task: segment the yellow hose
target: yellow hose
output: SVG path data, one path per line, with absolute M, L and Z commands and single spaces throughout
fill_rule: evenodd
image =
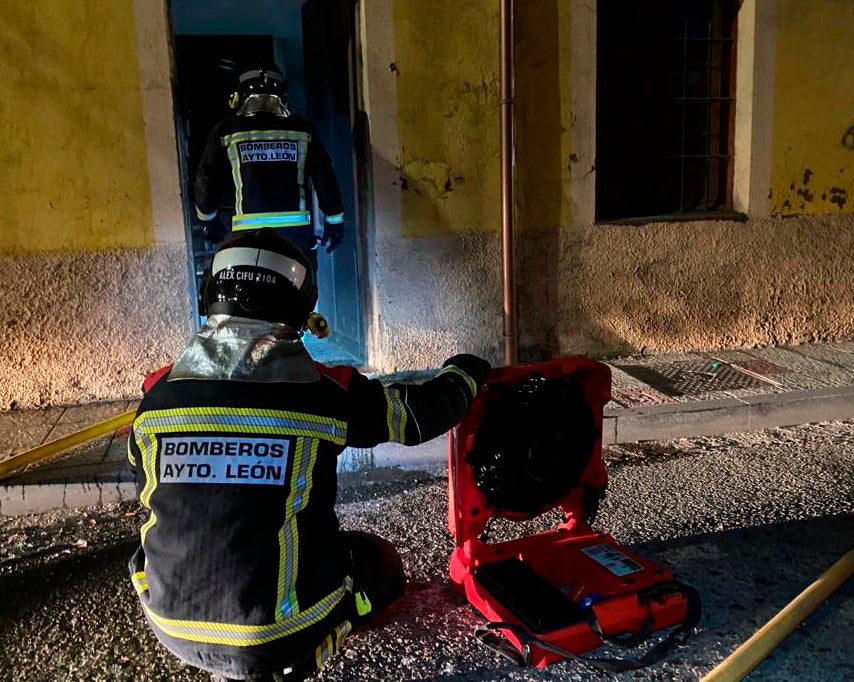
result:
M 851 549 L 823 574 L 727 658 L 700 680 L 703 682 L 733 682 L 741 680 L 763 660 L 802 622 L 812 614 L 831 594 L 848 580 L 854 572 L 854 549 Z
M 136 408 L 105 420 L 63 437 L 14 455 L 0 462 L 0 479 L 5 477 L 31 464 L 48 458 L 56 454 L 98 437 L 112 432 L 121 427 L 132 423 L 136 413 Z

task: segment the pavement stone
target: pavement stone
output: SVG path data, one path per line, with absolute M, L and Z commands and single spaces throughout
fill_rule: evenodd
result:
M 854 340 L 834 343 L 615 358 L 605 361 L 612 369 L 612 400 L 606 405 L 603 422 L 603 446 L 642 441 L 674 439 L 854 418 Z M 127 426 L 111 435 L 88 442 L 0 481 L 0 515 L 16 515 L 130 499 L 136 494 L 126 461 Z M 139 402 L 128 400 L 0 413 L 0 461 L 136 407 Z M 348 471 L 385 467 L 442 472 L 448 464 L 448 439 L 444 435 L 414 448 L 387 443 L 370 449 L 348 449 L 340 456 L 339 470 Z

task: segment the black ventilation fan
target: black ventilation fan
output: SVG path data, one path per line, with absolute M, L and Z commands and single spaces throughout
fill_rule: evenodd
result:
M 571 376 L 563 379 L 548 378 L 535 374 L 524 382 L 511 386 L 504 384 L 492 384 L 484 418 L 476 433 L 472 449 L 466 457 L 478 487 L 492 506 L 501 511 L 532 518 L 556 506 L 577 485 L 592 455 L 599 433 L 593 412 L 584 396 L 581 386 Z

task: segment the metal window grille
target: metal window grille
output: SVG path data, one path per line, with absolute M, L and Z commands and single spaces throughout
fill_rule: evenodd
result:
M 736 0 L 658 0 L 649 3 L 636 0 L 598 0 L 596 200 L 597 221 L 651 217 L 681 219 L 719 212 L 731 212 L 732 182 Z

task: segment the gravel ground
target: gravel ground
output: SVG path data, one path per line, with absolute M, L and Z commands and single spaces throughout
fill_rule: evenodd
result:
M 605 451 L 611 481 L 596 524 L 623 544 L 672 568 L 680 579 L 699 588 L 705 613 L 695 636 L 663 662 L 619 678 L 649 680 L 698 680 L 854 545 L 854 422 L 830 422 L 816 425 L 663 442 L 613 446 Z M 144 517 L 135 503 L 0 519 L 0 681 L 207 681 L 208 676 L 178 662 L 160 647 L 146 627 L 124 567 Z M 408 680 L 584 680 L 613 679 L 572 661 L 535 670 L 519 668 L 478 645 L 470 635 L 481 619 L 447 584 L 447 563 L 453 543 L 446 529 L 447 478 L 434 473 L 385 469 L 341 475 L 339 514 L 345 528 L 369 530 L 392 540 L 400 549 L 410 580 L 402 600 L 349 637 L 342 651 L 316 676 L 317 682 L 361 680 L 397 681 Z M 752 680 L 832 681 L 853 679 L 854 604 L 851 580 L 748 677 Z M 493 541 L 533 531 L 555 521 L 555 513 L 526 524 L 495 522 L 489 532 Z

